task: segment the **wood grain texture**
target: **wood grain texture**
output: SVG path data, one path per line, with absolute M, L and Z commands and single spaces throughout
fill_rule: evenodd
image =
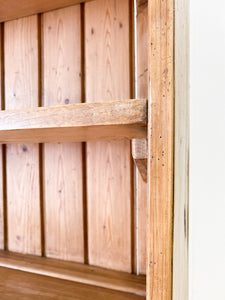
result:
M 132 155 L 134 159 L 147 159 L 147 155 L 148 145 L 147 139 L 135 139 L 134 141 L 138 142 L 136 143 L 132 143 Z
M 145 182 L 147 183 L 147 147 L 148 149 L 147 143 L 147 139 L 135 139 L 133 140 L 132 141 L 132 155 L 135 163 L 138 169 L 140 175 L 144 181 Z
M 136 4 L 137 6 L 137 96 L 143 98 L 148 98 L 148 82 L 149 78 L 148 67 L 148 7 L 148 0 L 137 0 Z M 139 239 L 138 244 L 139 270 L 140 274 L 146 274 L 146 262 L 147 258 L 146 251 L 146 239 L 147 211 L 147 185 L 145 181 L 142 176 L 138 176 L 138 218 L 139 222 L 138 227 L 138 235 Z M 146 152 L 145 147 L 148 146 L 146 141 L 143 146 L 144 152 L 142 156 L 144 160 L 139 162 L 144 164 L 144 170 L 147 157 L 144 157 Z M 142 174 L 146 174 L 144 172 Z
M 139 269 L 139 274 L 146 274 L 146 262 L 147 258 L 146 249 L 146 235 L 147 229 L 146 231 L 147 221 L 147 185 L 146 183 L 141 176 L 138 176 L 138 200 L 139 198 L 138 205 L 138 222 L 139 220 L 138 229 L 138 249 Z M 144 168 L 145 166 L 145 162 L 144 162 Z
M 149 99 L 151 99 L 151 105 L 149 105 L 149 138 L 149 177 L 149 192 L 148 213 L 149 217 L 147 265 L 147 300 L 172 300 L 172 242 L 173 220 L 173 142 L 174 104 L 173 79 L 173 0 L 167 0 L 163 1 L 155 0 L 149 2 L 149 46 L 150 58 L 149 56 L 150 70 Z
M 87 162 L 88 170 L 87 174 L 88 220 L 89 252 L 89 260 L 90 264 L 96 265 L 108 268 L 131 272 L 132 263 L 131 250 L 132 246 L 131 239 L 132 188 L 131 183 L 131 154 L 129 141 L 115 142 L 87 142 Z M 113 99 L 123 99 L 130 96 L 130 73 L 129 40 L 129 1 L 109 0 L 110 1 L 102 0 L 85 4 L 85 32 L 86 42 L 85 46 L 86 52 L 86 91 L 87 103 L 95 99 L 102 99 L 102 101 L 109 101 Z
M 24 144 L 7 145 L 7 193 L 8 225 L 8 249 L 12 251 L 34 254 L 41 254 L 40 224 L 40 202 L 39 179 L 39 150 L 38 145 L 34 144 L 28 145 Z M 28 107 L 38 106 L 38 45 L 37 22 L 37 16 L 33 16 L 15 21 L 10 21 L 5 24 L 5 109 L 22 109 Z
M 110 289 L 134 294 L 142 296 L 146 295 L 146 280 L 145 276 L 138 276 L 123 272 L 108 270 L 101 268 L 82 264 L 63 261 L 47 258 L 17 254 L 13 254 L 5 251 L 0 251 L 0 267 L 3 267 L 27 272 L 35 274 L 43 275 L 52 277 L 91 285 Z
M 145 183 L 147 183 L 147 159 L 134 159 L 134 161 L 136 165 L 140 176 Z
M 173 300 L 188 300 L 188 237 L 189 233 L 188 229 L 189 207 L 189 1 L 185 0 L 181 1 L 176 0 L 175 3 L 175 82 L 175 153 L 174 196 L 174 235 L 173 268 Z
M 32 299 L 37 300 L 48 300 L 52 299 L 61 300 L 90 300 L 94 299 L 103 300 L 142 300 L 146 298 L 144 297 L 130 294 L 102 288 L 73 282 L 29 273 L 0 267 L 0 291 L 2 300 L 10 300 L 19 299 L 28 300 Z
M 51 257 L 80 262 L 84 262 L 83 207 L 82 166 L 82 148 L 80 143 L 55 143 L 55 144 L 44 144 L 44 196 L 45 218 L 45 252 L 48 257 Z M 81 102 L 81 47 L 80 6 L 74 6 L 43 14 L 43 72 L 44 76 L 43 81 L 43 102 L 44 106 L 48 106 L 71 103 L 77 103 Z
M 50 107 L 45 107 L 29 109 L 0 111 L 0 143 L 33 142 L 50 142 L 98 140 L 123 139 L 123 138 L 130 139 L 135 136 L 147 136 L 147 100 L 126 100 L 101 103 L 90 103 L 74 104 Z M 140 157 L 140 150 L 133 153 Z
M 21 0 L 17 1 L 13 0 L 0 0 L 0 8 L 1 6 L 0 15 L 0 22 L 16 19 L 23 17 L 28 16 L 35 14 L 41 13 L 52 10 L 69 6 L 81 3 L 82 2 L 87 2 L 91 0 L 37 0 L 39 1 L 33 0 Z
M 0 146 L 0 249 L 4 249 L 4 221 L 3 202 L 3 159 L 2 146 Z M 4 72 L 3 74 L 4 68 L 3 70 L 4 65 L 4 61 L 3 50 L 4 52 L 3 45 L 3 27 L 1 23 L 0 26 L 0 111 L 3 107 L 3 98 L 4 92 L 3 94 L 4 89 L 3 80 Z

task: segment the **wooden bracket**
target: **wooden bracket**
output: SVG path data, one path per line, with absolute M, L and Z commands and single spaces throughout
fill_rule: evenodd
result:
M 148 147 L 148 143 L 147 139 L 133 139 L 132 142 L 132 155 L 135 163 L 141 175 L 142 179 L 146 182 L 147 182 L 147 165 Z

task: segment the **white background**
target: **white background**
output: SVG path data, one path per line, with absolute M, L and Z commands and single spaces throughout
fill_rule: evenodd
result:
M 190 122 L 190 218 L 189 253 L 190 257 L 189 280 L 189 300 L 225 300 L 225 0 L 190 0 Z

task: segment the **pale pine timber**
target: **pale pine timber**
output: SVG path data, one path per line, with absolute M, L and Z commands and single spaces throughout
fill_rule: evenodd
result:
M 25 141 L 20 140 L 21 144 L 6 146 L 7 197 L 8 241 L 8 249 L 17 252 L 41 255 L 40 209 L 39 167 L 39 146 L 36 144 L 26 144 Z M 19 109 L 23 110 L 27 107 L 35 107 L 39 105 L 38 60 L 38 16 L 34 16 L 7 22 L 4 25 L 5 79 L 5 109 Z M 7 111 L 1 111 L 2 114 L 7 113 Z
M 115 101 L 111 101 L 103 103 L 81 103 L 59 106 L 31 108 L 27 109 L 0 111 L 1 126 L 0 131 L 0 143 L 7 143 L 30 142 L 61 142 L 95 140 L 100 140 L 131 139 L 135 137 L 146 137 L 147 125 L 147 100 L 131 99 L 132 100 Z
M 148 188 L 149 192 L 148 203 L 148 234 L 147 243 L 148 247 L 147 254 L 147 300 L 172 300 L 172 251 L 173 241 L 172 237 L 173 227 L 173 154 L 174 118 L 173 51 L 173 24 L 174 0 L 168 0 L 161 1 L 157 0 L 148 0 L 149 12 L 149 66 L 150 70 L 149 95 L 149 120 L 148 136 L 149 140 L 148 155 L 149 159 L 148 164 Z
M 46 256 L 56 258 L 79 262 L 84 262 L 84 245 L 83 222 L 83 191 L 82 168 L 82 148 L 81 143 L 49 143 L 44 145 L 44 187 L 45 231 L 45 250 Z M 70 103 L 75 105 L 58 107 L 58 112 L 61 114 L 53 117 L 56 122 L 65 122 L 67 125 L 73 118 L 74 122 L 78 117 L 81 121 L 86 119 L 85 114 L 72 109 L 76 104 L 81 102 L 81 28 L 80 5 L 76 5 L 43 14 L 42 23 L 43 27 L 43 106 L 48 106 L 61 105 Z M 55 137 L 68 137 L 65 132 L 59 130 L 55 133 Z M 76 136 L 77 132 L 70 132 L 71 136 Z M 50 120 L 50 115 L 45 117 Z M 60 142 L 59 139 L 54 142 Z M 51 108 L 44 108 L 48 110 Z
M 89 263 L 95 265 L 121 271 L 131 272 L 132 268 L 132 215 L 133 188 L 131 183 L 132 177 L 132 162 L 130 141 L 122 140 L 124 141 L 96 142 L 88 142 L 87 145 L 87 192 L 89 252 Z M 86 82 L 86 101 L 91 103 L 95 99 L 100 99 L 103 103 L 114 99 L 120 100 L 130 98 L 131 87 L 130 76 L 130 33 L 129 20 L 130 0 L 100 0 L 87 3 L 85 3 L 85 40 Z M 113 133 L 118 133 L 119 129 Z
M 189 263 L 188 258 L 188 240 L 189 232 L 188 228 L 189 208 L 189 100 L 189 28 L 189 0 L 176 0 L 175 3 L 175 84 L 175 137 L 174 186 L 174 229 L 173 262 L 173 300 L 189 300 L 188 289 L 188 281 L 189 276 L 188 271 L 188 267 Z
M 66 280 L 58 279 L 46 276 L 43 276 L 6 268 L 0 267 L 0 289 L 1 299 L 8 300 L 20 299 L 27 300 L 35 299 L 36 300 L 53 300 L 51 299 L 60 300 L 91 300 L 95 299 L 102 300 L 144 300 L 145 297 L 117 291 L 74 282 Z
M 142 296 L 146 295 L 146 280 L 145 276 L 138 276 L 128 273 L 109 270 L 84 264 L 74 263 L 48 258 L 27 255 L 15 254 L 5 251 L 0 251 L 0 267 L 3 267 L 27 272 L 72 281 L 87 284 L 99 287 L 125 292 Z
M 2 22 L 12 20 L 31 15 L 41 13 L 52 10 L 69 6 L 85 2 L 92 1 L 90 0 L 37 0 L 18 0 L 20 1 L 12 0 L 0 0 L 0 22 Z

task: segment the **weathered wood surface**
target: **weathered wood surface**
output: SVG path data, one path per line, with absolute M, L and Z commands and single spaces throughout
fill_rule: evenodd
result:
M 143 139 L 136 144 L 138 152 L 139 159 L 141 154 L 142 159 L 135 161 L 140 164 L 139 168 L 144 167 L 142 174 L 138 173 L 138 209 L 138 260 L 139 260 L 138 264 L 139 274 L 146 274 L 147 257 L 146 252 L 147 215 L 147 183 L 144 181 L 148 178 L 145 178 L 147 170 L 147 159 L 146 155 L 148 151 L 146 152 L 147 141 Z M 137 14 L 136 18 L 137 26 L 137 97 L 144 98 L 148 99 L 148 83 L 149 79 L 148 66 L 148 0 L 137 0 L 136 4 L 137 6 Z M 144 175 L 144 180 L 141 175 Z
M 27 144 L 21 140 L 23 144 L 11 145 L 7 145 L 6 153 L 7 175 L 7 204 L 8 226 L 8 249 L 12 251 L 34 254 L 41 254 L 41 239 L 40 216 L 40 198 L 39 175 L 39 148 L 37 144 Z M 38 19 L 36 15 L 18 20 L 8 22 L 4 24 L 5 32 L 4 30 L 5 74 L 5 109 L 24 109 L 28 107 L 35 107 L 39 105 L 38 58 Z M 1 114 L 7 113 L 7 111 L 1 111 Z
M 48 107 L 3 111 L 0 112 L 1 127 L 0 132 L 0 143 L 35 142 L 52 142 L 73 141 L 123 139 L 123 138 L 130 139 L 134 137 L 146 137 L 147 125 L 147 100 L 133 100 L 114 101 L 102 103 L 88 103 L 65 105 L 53 107 Z
M 77 198 L 81 197 L 80 189 L 87 189 L 88 198 L 89 238 L 91 245 L 88 250 L 90 262 L 101 266 L 130 272 L 134 270 L 134 212 L 133 163 L 131 153 L 130 141 L 98 142 L 88 142 L 86 171 L 88 184 L 84 186 L 79 180 L 84 180 L 85 174 L 82 164 L 85 160 L 85 154 L 80 161 L 80 151 L 74 151 L 75 147 L 57 143 L 73 141 L 146 138 L 147 130 L 146 100 L 120 100 L 132 98 L 132 93 L 131 30 L 131 1 L 110 0 L 106 1 L 100 0 L 81 5 L 86 9 L 83 16 L 85 23 L 85 41 L 83 36 L 79 17 L 80 5 L 32 17 L 41 22 L 28 33 L 27 26 L 21 33 L 29 36 L 27 46 L 39 30 L 38 49 L 35 59 L 29 59 L 27 64 L 23 58 L 24 49 L 15 54 L 23 63 L 24 68 L 29 74 L 27 81 L 36 80 L 36 67 L 32 69 L 32 74 L 30 74 L 29 63 L 33 65 L 39 64 L 39 85 L 35 92 L 23 82 L 19 88 L 27 87 L 23 98 L 19 96 L 24 105 L 20 112 L 8 110 L 0 115 L 2 121 L 5 117 L 7 126 L 13 126 L 5 130 L 1 126 L 0 139 L 2 143 L 21 143 L 30 151 L 28 142 L 57 142 L 54 146 L 44 145 L 40 163 L 40 178 L 44 185 L 43 193 L 45 201 L 44 206 L 44 220 L 52 223 L 51 228 L 56 225 L 56 237 L 51 237 L 49 228 L 42 226 L 45 230 L 45 239 L 41 251 L 49 256 L 78 261 L 84 260 L 82 250 L 77 256 L 68 237 L 79 235 L 79 248 L 83 243 L 82 238 L 83 234 L 82 229 L 75 232 L 70 230 L 83 214 L 75 204 Z M 145 273 L 146 255 L 146 185 L 139 175 L 139 217 L 138 254 L 140 273 Z M 80 119 L 79 134 L 67 119 L 73 120 L 73 104 L 82 100 L 90 103 L 83 104 L 93 106 L 92 115 L 88 117 L 89 107 L 86 112 L 76 113 Z M 35 106 L 42 104 L 46 107 L 26 109 L 25 107 L 32 107 L 29 96 L 31 90 L 33 95 L 39 95 L 39 101 Z M 144 59 L 140 72 L 140 81 L 142 69 L 146 78 L 146 50 L 139 50 Z M 85 56 L 80 62 L 80 38 L 85 45 Z M 146 15 L 146 9 L 144 14 L 140 13 L 140 30 L 146 30 L 146 20 L 141 21 L 142 16 Z M 67 173 L 72 175 L 77 184 L 64 181 Z M 13 128 L 14 124 L 22 124 L 25 119 L 27 128 Z M 86 75 L 77 71 L 84 61 Z M 96 116 L 96 101 L 105 101 L 97 104 L 103 108 Z M 144 85 L 139 97 L 148 98 Z M 47 213 L 48 207 L 55 205 L 52 214 Z M 29 193 L 30 183 L 23 189 L 24 193 Z M 60 107 L 48 107 L 47 105 L 67 104 Z M 88 119 L 92 120 L 87 126 L 81 122 Z M 13 61 L 10 72 L 17 71 L 12 65 L 18 65 Z M 65 218 L 69 214 L 73 218 L 71 223 Z M 7 85 L 8 95 L 12 92 L 11 85 Z M 17 177 L 22 172 L 16 167 L 15 172 Z M 142 34 L 140 44 L 145 40 L 146 33 Z M 114 99 L 118 99 L 117 106 L 110 102 Z M 82 98 L 80 94 L 80 84 L 83 85 Z M 24 176 L 30 182 L 29 171 Z M 20 33 L 17 33 L 15 40 L 20 39 Z M 36 213 L 40 213 L 40 202 Z M 74 210 L 79 211 L 74 218 Z M 36 164 L 32 163 L 36 173 Z M 99 117 L 102 121 L 98 122 L 96 118 Z M 26 164 L 23 159 L 20 164 Z M 68 198 L 73 194 L 73 200 Z M 58 159 L 59 165 L 54 164 Z M 37 182 L 37 189 L 41 188 Z M 65 201 L 70 204 L 64 206 Z M 85 79 L 84 84 L 79 82 Z M 79 224 L 84 223 L 80 219 Z M 20 20 L 12 22 L 23 22 Z
M 88 223 L 89 249 L 89 263 L 108 268 L 131 272 L 132 268 L 132 237 L 133 233 L 132 222 L 133 215 L 132 208 L 133 202 L 132 169 L 133 167 L 132 162 L 130 142 L 125 141 L 103 142 L 87 142 L 87 162 L 88 170 L 87 175 Z M 130 98 L 131 93 L 130 58 L 130 38 L 129 19 L 130 1 L 126 0 L 110 0 L 108 1 L 101 0 L 90 2 L 85 4 L 85 44 L 86 54 L 85 58 L 86 62 L 86 101 L 91 102 L 95 99 L 100 99 L 105 102 L 115 99 L 120 99 Z
M 147 139 L 135 139 L 136 143 L 133 143 L 132 146 L 132 154 L 134 159 L 147 159 L 148 144 Z
M 0 0 L 0 22 L 16 19 L 27 16 L 52 10 L 65 7 L 68 6 L 78 4 L 82 2 L 87 2 L 91 0 L 35 0 L 18 0 L 20 1 L 12 0 Z
M 147 273 L 147 300 L 172 300 L 172 249 L 173 241 L 172 237 L 173 227 L 173 154 L 174 116 L 173 53 L 173 17 L 174 7 L 173 0 L 152 0 L 148 2 L 149 4 L 149 49 L 150 55 L 149 59 L 150 67 L 149 98 L 151 101 L 149 104 L 149 147 L 148 155 L 149 159 L 148 166 L 148 187 L 149 191 L 148 204 L 148 215 L 149 221 L 148 234 Z
M 73 261 L 84 262 L 83 208 L 82 149 L 81 143 L 49 143 L 44 145 L 44 175 L 45 239 L 45 256 Z M 48 120 L 54 123 L 58 123 L 59 127 L 68 127 L 70 132 L 69 136 L 73 137 L 80 136 L 88 129 L 83 127 L 83 131 L 72 131 L 73 123 L 85 122 L 86 116 L 79 105 L 76 111 L 76 104 L 81 102 L 81 28 L 80 5 L 70 7 L 61 9 L 43 14 L 42 22 L 43 26 L 43 68 L 44 72 L 43 85 L 43 105 L 47 107 L 42 110 L 53 112 L 43 117 L 39 117 L 40 122 L 44 120 Z M 68 132 L 56 129 L 54 138 L 60 137 L 55 142 L 64 141 L 68 138 Z M 64 104 L 64 106 L 51 109 L 50 106 Z M 68 102 L 75 105 L 65 106 Z M 47 137 L 46 132 L 41 135 Z
M 147 143 L 147 139 L 135 139 L 133 140 L 132 141 L 132 154 L 134 161 L 143 180 L 143 181 L 147 183 Z
M 6 268 L 0 267 L 0 291 L 2 299 L 12 300 L 16 299 L 31 300 L 29 299 L 42 300 L 49 300 L 53 299 L 60 300 L 91 300 L 95 299 L 102 300 L 144 300 L 145 297 L 117 291 L 74 282 L 66 280 L 58 279 L 47 276 L 43 276 Z
M 14 254 L 4 251 L 0 251 L 0 267 L 4 267 L 36 274 L 48 276 L 91 285 L 134 294 L 142 296 L 146 296 L 146 287 L 145 276 L 138 276 L 123 272 L 108 270 L 97 267 L 82 264 L 74 263 L 52 259 L 26 255 Z

